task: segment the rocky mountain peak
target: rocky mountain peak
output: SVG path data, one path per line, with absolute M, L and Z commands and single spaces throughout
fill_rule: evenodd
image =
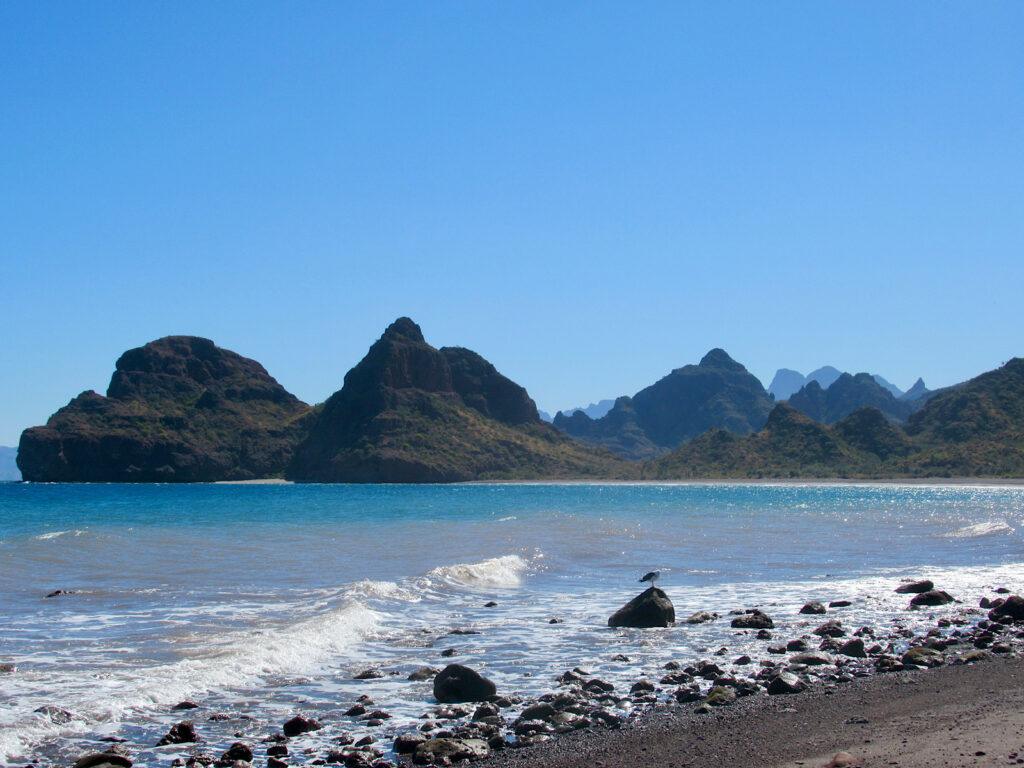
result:
M 722 348 L 714 348 L 707 353 L 699 362 L 699 366 L 703 368 L 714 368 L 735 371 L 745 371 L 745 368 L 739 363 L 734 360 Z

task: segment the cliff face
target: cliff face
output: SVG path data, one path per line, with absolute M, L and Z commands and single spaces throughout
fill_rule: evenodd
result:
M 209 339 L 173 335 L 125 352 L 117 362 L 106 397 L 87 390 L 55 413 L 44 426 L 29 428 L 21 436 L 17 461 L 25 480 L 52 482 L 192 482 L 280 477 L 306 427 L 305 420 L 312 409 L 282 388 L 259 363 L 218 347 Z
M 607 454 L 574 443 L 540 420 L 535 405 L 525 389 L 502 375 L 486 359 L 464 348 L 434 348 L 426 342 L 419 327 L 408 318 L 400 318 L 372 345 L 364 359 L 346 374 L 343 387 L 324 403 L 289 467 L 289 478 L 312 482 L 445 482 L 489 478 L 581 477 L 593 476 L 628 477 L 637 471 Z
M 747 434 L 762 428 L 773 404 L 759 380 L 721 349 L 712 349 L 698 364 L 681 367 L 633 396 L 619 398 L 611 410 L 601 419 L 593 420 L 578 411 L 570 417 L 557 414 L 554 423 L 559 429 L 586 444 L 606 447 L 625 458 L 643 460 L 655 458 L 711 429 L 723 429 L 734 434 Z

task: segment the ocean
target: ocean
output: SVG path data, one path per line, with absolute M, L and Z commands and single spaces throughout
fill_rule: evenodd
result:
M 531 698 L 555 689 L 556 675 L 581 665 L 623 690 L 643 674 L 657 680 L 666 661 L 691 663 L 727 647 L 726 660 L 746 652 L 763 655 L 763 642 L 729 628 L 728 611 L 759 607 L 774 618 L 779 639 L 807 634 L 822 619 L 798 614 L 806 601 L 850 600 L 837 616 L 848 626 L 925 628 L 944 614 L 983 618 L 977 602 L 998 587 L 1024 591 L 1024 488 L 1015 486 L 763 484 L 491 484 L 407 486 L 293 485 L 66 485 L 0 484 L 0 666 L 0 706 L 0 764 L 62 765 L 110 745 L 102 739 L 126 739 L 138 764 L 167 765 L 192 745 L 154 747 L 171 725 L 185 718 L 195 720 L 203 751 L 217 755 L 239 738 L 255 744 L 297 713 L 320 719 L 326 728 L 299 738 L 291 761 L 313 760 L 341 735 L 372 736 L 386 752 L 395 734 L 416 728 L 434 705 L 430 682 L 409 682 L 409 672 L 424 665 L 441 668 L 451 661 L 471 666 L 495 681 L 500 692 Z M 642 590 L 638 577 L 655 568 L 680 620 L 700 609 L 723 615 L 715 622 L 650 630 L 607 629 L 607 616 Z M 894 587 L 907 578 L 928 578 L 963 602 L 913 613 Z M 376 728 L 344 714 L 362 694 L 392 717 Z M 356 681 L 355 675 L 373 667 L 384 677 Z M 185 699 L 200 706 L 184 713 L 171 708 Z

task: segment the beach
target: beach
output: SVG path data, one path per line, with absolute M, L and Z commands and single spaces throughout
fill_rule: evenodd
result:
M 1004 766 L 1024 763 L 1024 660 L 1017 657 L 915 672 L 900 672 L 855 680 L 843 686 L 817 689 L 793 696 L 748 698 L 706 714 L 693 714 L 692 707 L 660 709 L 647 714 L 623 730 L 569 735 L 543 745 L 505 752 L 489 761 L 490 768 L 517 768 L 530 765 L 551 768 L 632 768 L 640 766 L 662 766 L 666 768 L 719 768 L 754 765 L 780 768 L 856 765 L 871 768 L 894 765 L 909 768 Z M 852 762 L 832 761 L 839 752 L 849 755 Z

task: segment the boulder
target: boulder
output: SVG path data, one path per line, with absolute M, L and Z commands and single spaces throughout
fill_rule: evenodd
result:
M 934 585 L 932 581 L 926 579 L 902 584 L 894 590 L 900 594 L 915 594 L 928 592 L 934 590 Z
M 125 756 L 120 754 L 109 752 L 87 754 L 80 758 L 73 764 L 73 768 L 130 768 L 133 764 L 131 760 Z
M 901 662 L 905 665 L 912 665 L 930 667 L 941 666 L 944 662 L 944 655 L 940 652 L 930 648 L 924 647 L 912 647 L 905 652 L 901 658 Z
M 297 715 L 283 724 L 283 732 L 286 737 L 293 737 L 304 733 L 322 729 L 322 724 L 317 720 L 300 715 Z
M 414 753 L 417 748 L 428 740 L 426 736 L 414 733 L 405 733 L 396 737 L 393 743 L 393 751 L 397 754 L 401 755 Z
M 990 620 L 997 621 L 1004 617 L 1008 617 L 1014 621 L 1024 621 L 1024 598 L 1017 595 L 1011 595 L 1003 600 L 1000 604 L 992 609 L 988 615 Z
M 807 688 L 807 684 L 794 674 L 786 672 L 782 672 L 771 680 L 768 687 L 768 691 L 769 695 L 782 695 L 799 693 Z
M 821 602 L 816 601 L 812 601 L 807 603 L 800 609 L 799 613 L 811 615 L 818 614 L 825 614 L 827 611 L 825 607 Z
M 846 634 L 845 630 L 841 627 L 841 622 L 837 620 L 830 620 L 821 625 L 813 631 L 814 634 L 823 637 L 840 637 Z
M 423 681 L 433 679 L 440 670 L 430 666 L 421 666 L 409 674 L 406 680 L 413 681 Z
M 842 655 L 852 657 L 856 657 L 861 658 L 866 657 L 865 645 L 863 639 L 859 638 L 852 638 L 841 646 L 837 652 Z
M 193 722 L 187 721 L 183 721 L 176 724 L 170 728 L 168 733 L 160 739 L 156 746 L 162 746 L 170 744 L 190 743 L 199 741 Z
M 930 590 L 915 595 L 910 602 L 911 606 L 935 606 L 944 605 L 953 602 L 954 598 L 946 592 L 939 590 Z
M 732 688 L 719 685 L 712 688 L 704 700 L 704 703 L 709 706 L 727 706 L 733 704 L 736 699 L 736 693 Z
M 831 654 L 821 651 L 811 651 L 807 652 L 794 654 L 789 660 L 791 664 L 802 664 L 807 666 L 826 665 L 831 665 L 835 663 L 835 659 Z
M 453 703 L 483 701 L 489 697 L 496 694 L 496 686 L 492 681 L 482 676 L 478 672 L 459 664 L 450 664 L 434 678 L 433 689 L 434 695 L 437 701 L 443 703 Z
M 237 761 L 243 761 L 248 763 L 253 760 L 253 752 L 249 745 L 242 742 L 235 742 L 221 755 L 220 762 L 229 764 L 233 764 Z
M 734 628 L 749 629 L 766 629 L 775 627 L 773 621 L 768 615 L 757 609 L 753 609 L 733 619 L 730 625 Z
M 413 759 L 416 764 L 444 764 L 463 760 L 480 759 L 485 757 L 489 754 L 490 750 L 487 742 L 479 739 L 436 738 L 425 741 L 415 748 Z
M 640 628 L 667 627 L 675 623 L 675 612 L 673 604 L 664 591 L 656 587 L 652 586 L 633 599 L 613 614 L 608 620 L 608 627 L 631 627 Z
M 684 623 L 689 624 L 697 624 L 706 623 L 717 619 L 720 616 L 716 613 L 704 611 L 698 611 L 693 614 L 684 620 Z

